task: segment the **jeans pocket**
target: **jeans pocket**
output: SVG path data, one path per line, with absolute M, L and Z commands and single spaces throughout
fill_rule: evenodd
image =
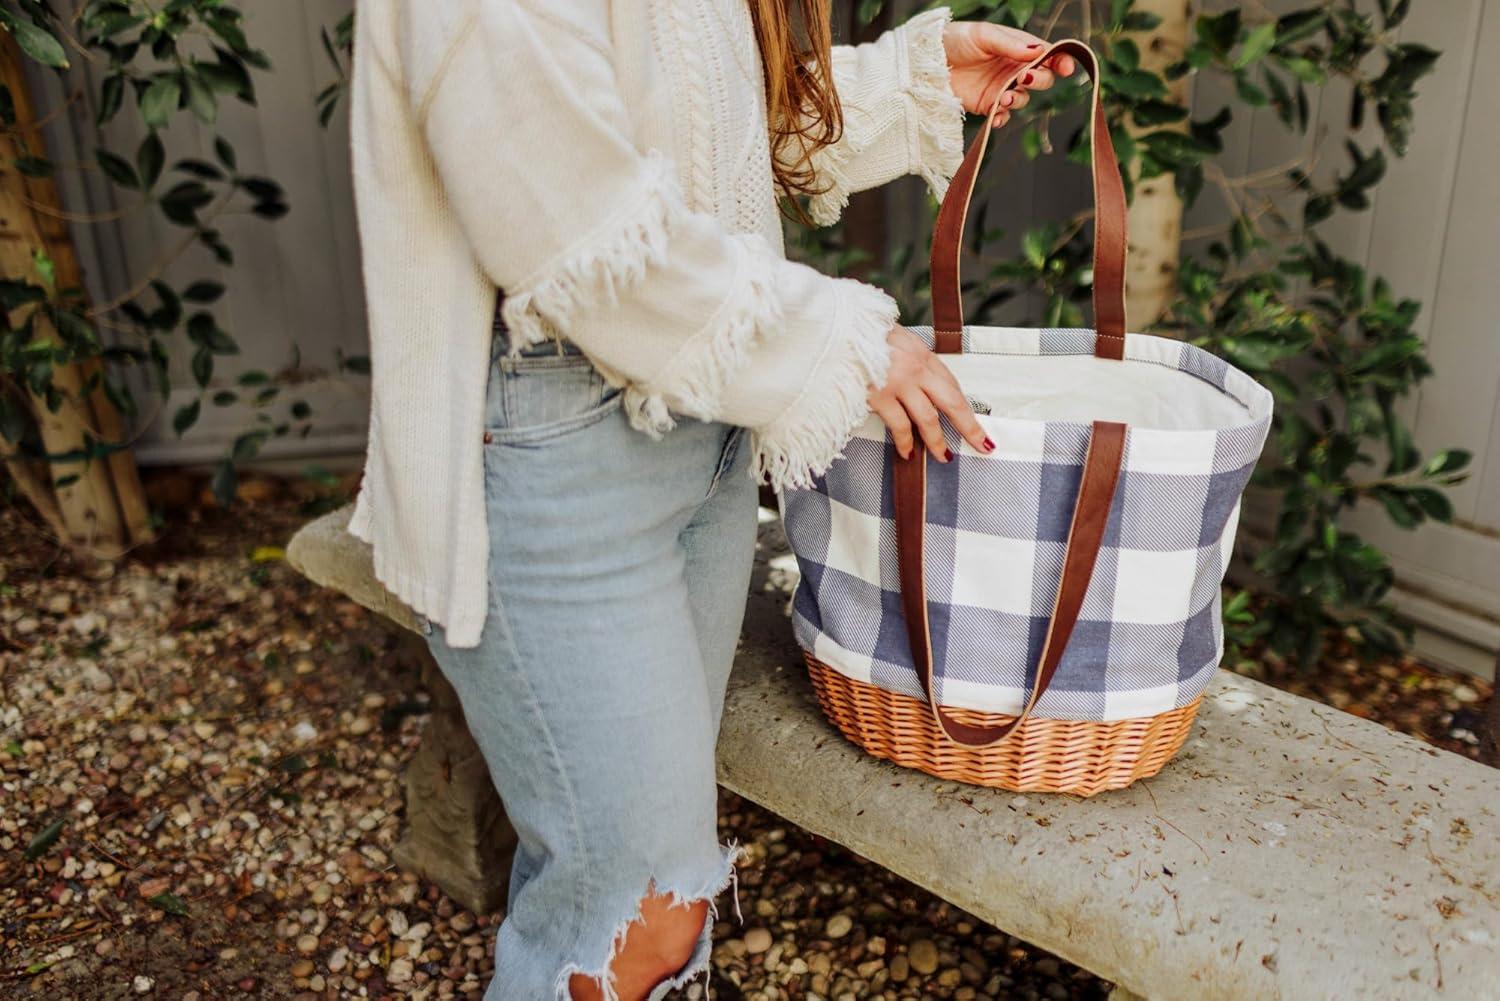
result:
M 597 369 L 580 353 L 505 356 L 497 360 L 491 371 L 486 414 L 486 441 L 496 444 L 530 444 L 575 431 L 602 420 L 622 405 L 621 391 L 609 386 Z

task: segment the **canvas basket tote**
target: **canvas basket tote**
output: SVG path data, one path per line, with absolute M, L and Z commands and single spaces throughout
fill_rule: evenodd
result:
M 1065 52 L 1086 68 L 1092 84 L 1091 146 L 1095 205 L 1094 330 L 997 328 L 964 325 L 958 272 L 964 221 L 992 128 L 979 130 L 940 207 L 931 256 L 933 329 L 917 329 L 944 356 L 996 448 L 989 455 L 975 450 L 945 425 L 952 462 L 933 461 L 919 440 L 910 459 L 901 460 L 881 421 L 872 414 L 824 476 L 782 496 L 783 522 L 802 574 L 793 602 L 794 627 L 824 713 L 849 739 L 875 755 L 949 779 L 1012 789 L 1094 794 L 1156 773 L 1182 745 L 1222 654 L 1221 585 L 1234 539 L 1242 494 L 1268 434 L 1273 397 L 1250 377 L 1198 347 L 1170 339 L 1125 332 L 1126 200 L 1099 93 L 1099 61 L 1085 44 L 1071 39 L 1051 45 L 1031 65 Z

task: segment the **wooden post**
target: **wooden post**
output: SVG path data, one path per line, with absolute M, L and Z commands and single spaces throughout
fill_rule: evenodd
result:
M 133 456 L 123 449 L 103 459 L 51 464 L 46 472 L 7 456 L 6 465 L 15 482 L 63 542 L 97 556 L 112 558 L 152 537 L 148 506 Z M 54 181 L 45 177 L 29 177 L 13 169 L 0 172 L 0 267 L 8 278 L 35 281 L 34 253 L 42 250 L 52 262 L 58 288 L 81 287 L 82 275 Z M 88 439 L 121 443 L 127 438 L 124 421 L 97 381 L 102 369 L 97 359 L 55 370 L 53 381 L 65 399 L 55 414 L 39 399 L 32 397 L 32 409 L 42 442 L 48 453 L 66 453 L 82 447 Z M 45 146 L 24 74 L 24 56 L 7 32 L 0 39 L 0 79 L 13 97 L 19 137 L 32 157 L 45 157 Z M 14 160 L 21 144 L 16 135 L 0 134 L 0 158 Z M 55 332 L 38 316 L 38 336 L 47 337 Z
M 1145 329 L 1161 317 L 1175 293 L 1180 254 L 1183 204 L 1175 189 L 1173 177 L 1168 174 L 1137 183 L 1126 221 L 1130 238 L 1127 268 L 1127 328 L 1136 331 Z M 1140 50 L 1142 69 L 1159 73 L 1167 66 L 1181 59 L 1189 38 L 1190 0 L 1135 0 L 1132 10 L 1157 15 L 1161 23 L 1150 31 L 1129 34 Z M 1188 77 L 1169 83 L 1168 101 L 1183 105 L 1188 103 Z M 1128 127 L 1133 136 L 1159 128 L 1140 128 L 1131 123 Z M 1185 122 L 1166 127 L 1186 130 Z
M 1500 656 L 1497 656 L 1493 681 L 1494 687 L 1480 726 L 1480 760 L 1496 768 L 1500 768 Z

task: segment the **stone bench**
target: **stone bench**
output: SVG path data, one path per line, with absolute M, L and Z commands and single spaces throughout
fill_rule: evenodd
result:
M 763 558 L 750 597 L 744 637 L 729 690 L 718 754 L 720 782 L 727 788 L 896 872 L 971 913 L 1118 984 L 1116 995 L 1168 999 L 1500 998 L 1500 773 L 1339 711 L 1221 671 L 1185 750 L 1156 778 L 1091 799 L 1002 792 L 941 781 L 868 757 L 841 738 L 820 716 L 791 637 L 783 590 L 768 586 Z M 451 692 L 433 669 L 434 716 L 408 774 L 408 831 L 397 858 L 472 909 L 484 911 L 501 903 L 513 837 Z M 345 532 L 346 511 L 325 516 L 297 533 L 287 556 L 301 572 L 410 628 L 412 616 L 374 581 L 368 549 Z

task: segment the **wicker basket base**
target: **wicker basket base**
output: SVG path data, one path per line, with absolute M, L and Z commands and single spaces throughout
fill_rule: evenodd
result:
M 804 654 L 819 702 L 825 715 L 848 739 L 872 755 L 949 780 L 1019 791 L 1060 792 L 1083 796 L 1120 788 L 1157 773 L 1186 741 L 1201 700 L 1156 716 L 1107 722 L 1054 720 L 1031 717 L 1006 741 L 979 750 L 953 744 L 936 725 L 926 703 L 844 675 L 808 654 Z M 953 707 L 947 711 L 963 722 L 984 725 L 1003 724 L 1013 717 Z

